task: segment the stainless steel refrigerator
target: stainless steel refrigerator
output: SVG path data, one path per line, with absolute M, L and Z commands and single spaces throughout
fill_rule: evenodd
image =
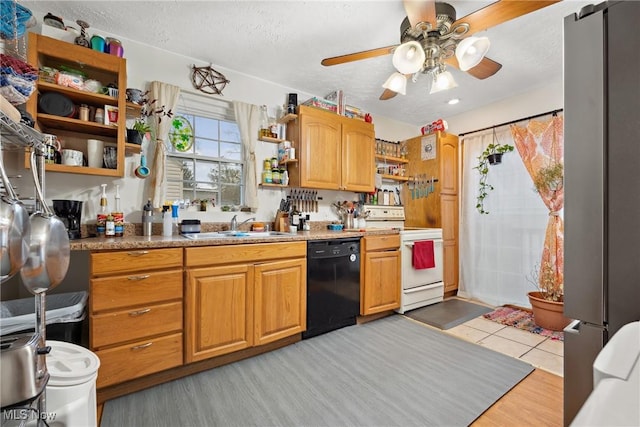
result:
M 565 18 L 564 27 L 565 204 L 565 274 L 564 314 L 575 320 L 565 330 L 564 359 L 564 423 L 568 425 L 593 389 L 593 361 L 610 337 L 625 324 L 640 319 L 640 26 L 640 1 L 618 1 L 584 8 L 580 12 Z

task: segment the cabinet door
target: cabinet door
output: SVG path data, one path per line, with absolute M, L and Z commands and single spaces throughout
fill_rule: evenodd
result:
M 375 152 L 374 148 L 375 140 L 374 130 L 372 125 L 368 123 L 351 119 L 344 119 L 342 123 L 342 171 L 341 175 L 342 189 L 345 190 L 361 192 L 370 192 L 374 190 Z
M 454 291 L 458 288 L 458 236 L 459 232 L 458 215 L 458 195 L 441 195 L 441 205 L 443 237 L 443 250 L 444 282 L 445 292 Z
M 300 186 L 309 188 L 328 189 L 336 190 L 340 188 L 341 155 L 340 150 L 341 126 L 339 121 L 324 115 L 305 114 L 300 117 L 301 122 L 300 131 L 300 164 Z
M 439 151 L 438 156 L 440 165 L 441 194 L 458 194 L 458 137 L 454 135 L 439 133 Z
M 390 251 L 370 252 L 364 253 L 363 272 L 361 282 L 361 315 L 367 315 L 398 308 L 400 306 L 401 286 L 400 265 L 400 250 Z
M 194 269 L 187 270 L 187 284 L 185 305 L 186 315 L 185 321 L 186 331 L 186 359 L 188 363 L 244 349 L 252 345 L 253 305 L 253 267 L 247 263 L 241 265 Z
M 292 259 L 255 265 L 255 302 L 254 323 L 255 345 L 261 345 L 303 332 L 306 328 L 306 259 Z

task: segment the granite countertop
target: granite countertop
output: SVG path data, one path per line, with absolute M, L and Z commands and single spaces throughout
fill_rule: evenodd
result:
M 300 231 L 295 234 L 291 234 L 272 236 L 262 236 L 258 237 L 252 236 L 215 238 L 192 240 L 179 235 L 170 237 L 157 236 L 128 236 L 116 238 L 106 238 L 94 237 L 69 241 L 71 250 L 109 250 L 190 247 L 241 244 L 266 243 L 331 239 L 341 238 L 358 237 L 369 235 L 379 235 L 400 234 L 398 229 L 364 229 L 362 230 L 336 231 L 322 230 Z

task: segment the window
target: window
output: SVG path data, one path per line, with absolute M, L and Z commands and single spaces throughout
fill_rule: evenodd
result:
M 182 95 L 173 118 L 182 117 L 190 124 L 193 130 L 194 144 L 186 151 L 179 151 L 168 142 L 166 162 L 167 186 L 167 196 L 169 200 L 182 199 L 191 201 L 206 199 L 213 200 L 217 206 L 226 205 L 241 205 L 243 201 L 243 167 L 242 144 L 238 127 L 234 120 L 232 106 L 222 101 L 210 99 L 200 100 L 194 95 Z

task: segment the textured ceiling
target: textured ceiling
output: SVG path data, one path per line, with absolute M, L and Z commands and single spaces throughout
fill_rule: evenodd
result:
M 408 83 L 407 94 L 384 102 L 377 99 L 383 90 L 381 85 L 394 70 L 390 55 L 329 67 L 319 65 L 323 58 L 392 45 L 399 43 L 399 26 L 405 15 L 401 0 L 354 1 L 129 1 L 19 1 L 23 5 L 36 11 L 49 11 L 60 17 L 80 17 L 95 27 L 131 39 L 196 58 L 206 62 L 321 96 L 340 88 L 344 90 L 348 103 L 369 112 L 416 125 L 460 114 L 527 91 L 550 82 L 560 82 L 562 78 L 562 25 L 564 17 L 578 10 L 589 2 L 566 0 L 479 33 L 490 37 L 491 47 L 487 56 L 504 66 L 497 74 L 485 80 L 479 80 L 455 69 L 450 69 L 458 84 L 457 88 L 429 95 L 426 79 Z M 450 1 L 460 18 L 492 2 L 476 1 Z M 445 102 L 454 97 L 462 99 L 458 105 L 450 106 Z

